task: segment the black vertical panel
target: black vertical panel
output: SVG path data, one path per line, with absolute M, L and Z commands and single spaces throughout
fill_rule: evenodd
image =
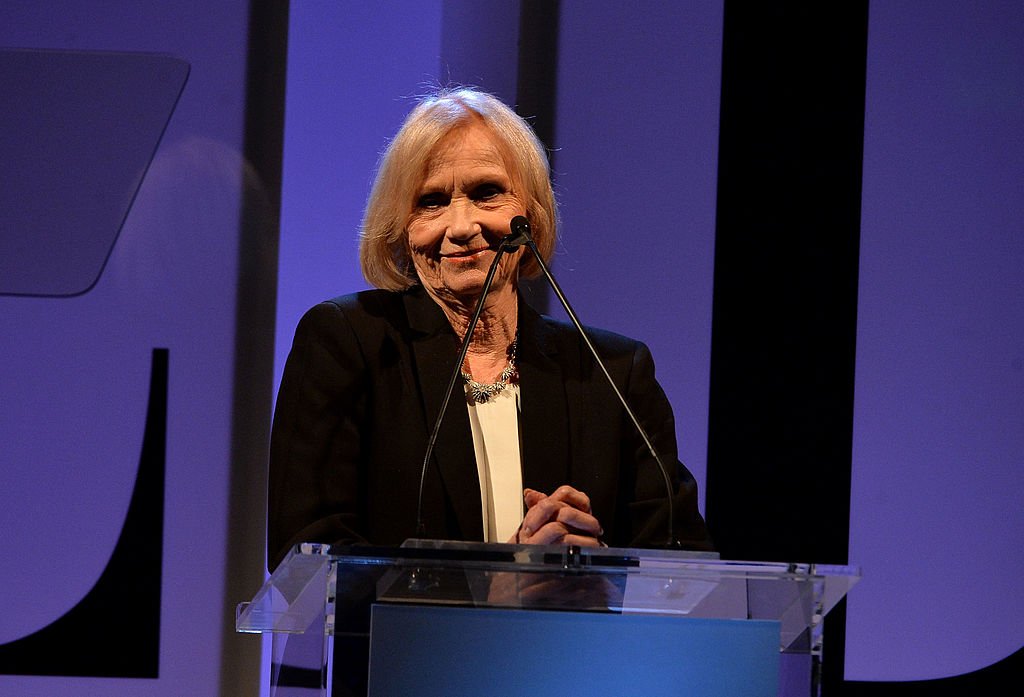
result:
M 726 3 L 723 68 L 713 312 L 707 513 L 717 545 L 727 558 L 845 562 L 847 557 L 860 197 L 867 18 L 866 1 L 841 5 L 768 3 Z
M 547 148 L 553 172 L 555 165 L 554 153 L 551 149 L 554 142 L 556 113 L 558 46 L 560 0 L 521 0 L 520 8 L 516 102 L 516 111 L 530 122 L 536 135 Z M 549 310 L 549 296 L 546 283 L 541 277 L 521 284 L 523 290 L 533 307 L 542 313 Z
M 234 607 L 239 600 L 248 597 L 262 582 L 265 570 L 265 516 L 268 449 L 273 391 L 274 336 L 277 280 L 289 4 L 288 0 L 265 0 L 250 3 L 246 65 L 246 100 L 239 240 L 233 375 L 230 487 L 226 524 L 228 531 L 221 622 L 222 669 L 220 675 L 220 694 L 254 694 L 259 690 L 260 642 L 241 642 L 234 630 Z
M 556 101 L 559 17 L 560 3 L 556 0 L 523 0 L 520 4 L 520 15 L 516 99 L 517 111 L 529 120 L 538 138 L 550 148 L 554 140 Z
M 846 563 L 848 551 L 858 257 L 868 4 L 864 0 L 842 3 L 725 3 L 717 219 L 714 285 L 706 513 L 715 542 L 725 558 Z M 845 620 L 841 607 L 827 620 L 825 691 L 841 682 Z

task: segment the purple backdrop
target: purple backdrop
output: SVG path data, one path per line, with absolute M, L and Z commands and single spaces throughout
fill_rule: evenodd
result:
M 170 359 L 160 678 L 156 680 L 0 676 L 0 694 L 16 696 L 70 694 L 84 696 L 215 694 L 222 679 L 243 691 L 256 689 L 259 643 L 248 637 L 226 637 L 238 598 L 225 598 L 227 545 L 260 545 L 260 538 L 227 540 L 237 266 L 240 216 L 247 169 L 242 157 L 248 12 L 246 0 L 100 3 L 69 0 L 58 3 L 5 2 L 0 10 L 0 44 L 8 47 L 155 52 L 177 56 L 192 64 L 189 81 L 103 275 L 92 292 L 74 299 L 0 298 L 0 540 L 4 570 L 0 577 L 0 643 L 27 634 L 59 616 L 86 593 L 106 564 L 122 524 L 139 461 L 152 347 L 168 347 Z M 39 145 L 19 142 L 17 134 L 3 133 L 4 148 Z M 84 641 L 103 641 L 103 626 Z M 51 153 L 53 167 L 62 165 L 61 153 Z M 93 142 L 81 143 L 87 157 Z
M 277 353 L 274 385 L 278 385 L 295 327 L 303 312 L 320 300 L 367 287 L 358 268 L 357 233 L 379 154 L 410 108 L 412 98 L 437 82 L 441 49 L 441 1 L 378 7 L 368 4 L 294 3 L 290 11 L 289 48 L 277 319 Z
M 1024 6 L 1017 2 L 964 3 L 949 0 L 932 3 L 874 3 L 871 8 L 868 63 L 850 559 L 864 567 L 864 580 L 849 597 L 846 676 L 851 679 L 920 679 L 959 674 L 989 665 L 1024 645 L 1024 605 L 1019 588 L 1024 572 L 1024 257 L 1024 109 Z
M 554 160 L 556 191 L 562 206 L 562 236 L 552 269 L 583 322 L 638 338 L 650 346 L 658 368 L 658 377 L 674 407 L 680 455 L 697 479 L 703 503 L 706 464 L 716 178 L 721 65 L 722 3 L 659 3 L 656 11 L 641 11 L 627 3 L 563 2 L 560 35 Z M 555 299 L 551 300 L 552 314 L 563 317 Z
M 856 679 L 906 679 L 967 671 L 995 661 L 1022 645 L 1022 466 L 1024 459 L 1024 244 L 1021 190 L 1024 15 L 1016 1 L 965 6 L 947 1 L 925 7 L 877 4 L 871 10 L 850 559 L 864 567 L 865 579 L 850 597 L 847 676 Z M 5 2 L 0 10 L 0 43 L 8 46 L 167 52 L 193 64 L 188 85 L 102 279 L 92 293 L 73 299 L 0 298 L 0 552 L 4 559 L 0 642 L 31 632 L 75 603 L 98 576 L 117 537 L 137 467 L 151 347 L 171 349 L 161 676 L 157 681 L 0 677 L 4 695 L 214 694 L 226 683 L 245 693 L 253 638 L 232 636 L 225 568 L 229 544 L 260 545 L 262 540 L 227 537 L 239 219 L 244 189 L 259 185 L 242 157 L 247 1 L 103 4 L 68 0 L 60 3 Z M 682 456 L 704 484 L 722 3 L 644 3 L 641 8 L 563 1 L 555 166 L 565 225 L 554 269 L 585 321 L 649 342 L 676 413 Z M 453 76 L 508 95 L 515 58 L 486 66 L 456 38 L 475 35 L 469 7 L 433 1 L 375 8 L 331 2 L 292 2 L 277 339 L 278 374 L 300 312 L 322 298 L 364 287 L 355 258 L 355 234 L 378 153 L 424 85 Z M 504 2 L 498 14 L 511 24 L 517 2 Z M 54 581 L 54 562 L 71 572 Z
M 558 109 L 555 139 L 556 188 L 563 208 L 564 238 L 556 254 L 554 271 L 585 322 L 647 340 L 658 362 L 660 378 L 676 408 L 682 455 L 702 485 L 706 454 L 707 399 L 721 33 L 720 3 L 675 6 L 644 14 L 615 4 L 562 3 Z M 331 295 L 365 288 L 356 257 L 356 233 L 377 155 L 412 104 L 405 97 L 422 91 L 422 85 L 459 79 L 507 95 L 516 59 L 510 53 L 505 64 L 480 65 L 485 56 L 472 56 L 472 68 L 451 38 L 472 35 L 475 16 L 448 11 L 442 33 L 440 3 L 424 3 L 411 13 L 409 8 L 364 10 L 305 4 L 292 8 L 277 339 L 277 380 L 299 315 L 312 304 Z M 392 47 L 385 65 L 366 47 L 384 35 Z M 660 48 L 656 55 L 636 35 L 654 36 Z M 513 22 L 515 2 L 501 3 L 501 13 Z M 664 203 L 671 202 L 676 216 L 666 220 Z M 503 37 L 517 33 L 513 23 Z
M 972 10 L 944 2 L 921 20 L 921 8 L 872 7 L 864 181 L 864 237 L 859 322 L 851 562 L 863 565 L 866 579 L 851 595 L 847 674 L 853 680 L 928 677 L 980 668 L 1020 646 L 1020 605 L 1010 607 L 1017 622 L 995 640 L 979 619 L 999 611 L 1020 568 L 1020 552 L 1008 546 L 1020 538 L 1021 364 L 1020 217 L 1020 12 L 1010 3 L 993 2 Z M 681 454 L 703 487 L 706 455 L 707 400 L 722 4 L 661 4 L 644 12 L 614 3 L 582 3 L 562 2 L 554 165 L 564 224 L 554 270 L 585 322 L 638 337 L 651 344 L 663 383 L 676 409 Z M 409 14 L 359 16 L 322 6 L 293 8 L 292 52 L 278 337 L 279 372 L 300 311 L 323 297 L 364 287 L 355 258 L 355 234 L 375 155 L 409 106 L 397 97 L 417 92 L 416 83 L 454 76 L 506 94 L 508 74 L 494 74 L 494 86 L 464 66 L 446 65 L 461 15 L 427 4 L 408 29 Z M 308 92 L 316 101 L 335 94 L 336 103 L 305 107 L 303 61 L 331 62 L 342 51 L 357 68 L 343 78 L 324 71 Z M 390 31 L 389 56 L 403 50 L 402 68 L 377 69 L 374 87 L 360 88 L 367 45 Z M 973 576 L 938 569 L 973 569 L 979 563 L 999 571 Z M 968 588 L 975 601 L 949 595 L 958 587 Z M 309 42 L 298 40 L 300 24 L 309 24 Z M 990 529 L 995 521 L 1014 526 L 1012 533 Z M 338 148 L 346 156 L 322 157 L 326 148 Z M 946 328 L 952 314 L 967 325 Z M 963 361 L 969 355 L 986 357 L 974 366 Z

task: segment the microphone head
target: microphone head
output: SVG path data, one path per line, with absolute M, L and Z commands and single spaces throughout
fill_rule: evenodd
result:
M 524 216 L 518 215 L 511 219 L 510 224 L 510 234 L 502 239 L 502 244 L 509 250 L 517 248 L 521 245 L 532 241 L 530 226 L 528 219 Z

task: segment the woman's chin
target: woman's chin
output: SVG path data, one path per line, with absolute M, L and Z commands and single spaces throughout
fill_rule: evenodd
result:
M 487 274 L 480 274 L 479 278 L 472 277 L 476 275 L 465 274 L 445 284 L 443 288 L 434 294 L 444 302 L 464 306 L 474 307 L 482 292 Z M 487 298 L 494 298 L 499 294 L 507 290 L 510 285 L 508 279 L 497 276 L 493 279 Z

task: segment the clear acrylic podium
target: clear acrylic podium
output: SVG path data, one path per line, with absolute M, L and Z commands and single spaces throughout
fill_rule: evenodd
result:
M 236 622 L 238 632 L 273 633 L 271 697 L 331 694 L 332 682 L 351 671 L 368 673 L 370 695 L 622 695 L 817 695 L 824 617 L 860 577 L 857 568 L 825 565 L 722 561 L 713 554 L 639 549 L 552 547 L 411 540 L 400 548 L 346 547 L 304 543 L 293 550 L 250 602 L 239 605 Z M 364 677 L 354 676 L 355 695 L 365 689 Z M 338 684 L 334 694 L 345 694 L 348 688 Z

